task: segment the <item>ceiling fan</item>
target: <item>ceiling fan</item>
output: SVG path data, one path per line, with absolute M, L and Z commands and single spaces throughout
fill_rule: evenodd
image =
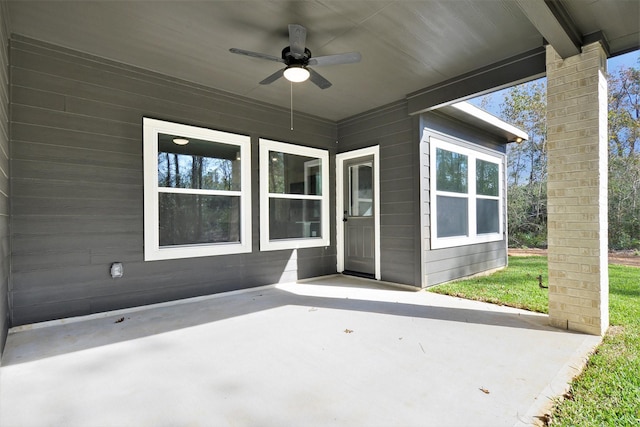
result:
M 309 66 L 320 66 L 356 63 L 361 60 L 361 56 L 359 52 L 353 52 L 316 57 L 312 57 L 310 50 L 306 48 L 306 42 L 307 30 L 304 26 L 297 24 L 289 24 L 288 27 L 290 45 L 283 49 L 280 57 L 235 48 L 231 48 L 229 52 L 233 53 L 276 62 L 284 63 L 286 67 L 272 74 L 259 83 L 265 85 L 272 83 L 283 76 L 288 80 L 292 82 L 302 82 L 308 79 L 320 88 L 323 89 L 329 88 L 332 84 Z

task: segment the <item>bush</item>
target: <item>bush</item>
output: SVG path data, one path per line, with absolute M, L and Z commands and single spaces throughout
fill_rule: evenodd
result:
M 539 184 L 530 184 L 518 186 L 513 185 L 508 188 L 508 213 L 509 247 L 522 247 L 543 248 L 547 248 L 547 215 L 546 192 L 546 182 Z

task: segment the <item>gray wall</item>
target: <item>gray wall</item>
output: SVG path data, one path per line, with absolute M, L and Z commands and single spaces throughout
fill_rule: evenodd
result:
M 382 280 L 418 286 L 431 285 L 506 264 L 506 241 L 431 251 L 428 240 L 423 241 L 421 215 L 421 208 L 428 208 L 428 192 L 423 195 L 424 206 L 420 202 L 420 140 L 423 127 L 437 134 L 442 133 L 504 151 L 497 138 L 437 113 L 409 116 L 405 99 L 336 123 L 298 113 L 295 132 L 289 131 L 289 111 L 262 103 L 19 36 L 11 36 L 11 180 L 12 256 L 10 301 L 12 326 L 48 320 L 335 273 L 336 266 L 335 219 L 331 214 L 332 246 L 294 251 L 259 252 L 258 137 L 329 149 L 331 156 L 331 188 L 335 188 L 335 153 L 376 145 L 380 145 L 381 209 L 381 264 Z M 152 262 L 143 262 L 142 116 L 251 135 L 253 144 L 252 215 L 253 252 L 248 254 Z M 115 280 L 109 277 L 109 267 L 112 261 L 123 261 L 125 277 Z M 3 265 L 8 265 L 7 249 L 2 257 Z M 3 275 L 5 289 L 8 268 Z M 335 194 L 329 203 L 335 207 Z
M 429 183 L 427 178 L 424 183 L 424 190 L 421 195 L 420 170 L 428 177 L 429 158 L 428 145 L 423 153 L 420 146 L 423 129 L 427 128 L 426 133 L 471 142 L 492 150 L 504 153 L 506 149 L 503 139 L 438 112 L 431 112 L 416 116 L 409 116 L 406 101 L 399 101 L 338 123 L 338 152 L 345 152 L 374 145 L 380 145 L 381 270 L 382 280 L 418 286 L 429 286 L 507 265 L 506 237 L 503 241 L 450 248 L 431 250 L 429 238 Z M 420 230 L 423 223 L 426 229 Z
M 506 236 L 500 241 L 456 247 L 437 249 L 432 250 L 430 245 L 429 186 L 429 144 L 423 144 L 421 154 L 424 182 L 422 193 L 423 213 L 423 255 L 422 259 L 424 272 L 423 285 L 430 286 L 504 266 L 507 264 L 507 241 Z M 424 113 L 421 118 L 421 128 L 427 137 L 432 136 L 451 141 L 451 139 L 475 144 L 502 153 L 506 152 L 505 141 L 495 136 L 437 112 Z M 504 220 L 503 227 L 506 231 L 506 190 L 503 202 Z M 506 176 L 503 176 L 503 188 L 506 188 Z
M 335 155 L 336 123 L 299 114 L 296 118 L 296 131 L 290 131 L 288 111 L 189 83 L 14 35 L 11 41 L 11 89 L 12 291 L 12 324 L 17 325 L 158 302 L 334 273 L 336 269 L 335 246 L 291 251 L 259 252 L 258 136 L 327 149 Z M 143 201 L 142 116 L 251 135 L 252 139 L 252 206 L 253 253 L 248 254 L 150 262 L 143 262 Z M 110 279 L 108 266 L 114 261 L 124 262 L 124 278 Z M 334 167 L 331 163 L 331 188 L 335 188 Z M 331 236 L 336 234 L 332 217 Z
M 0 356 L 4 348 L 9 325 L 9 306 L 8 297 L 9 289 L 10 257 L 9 234 L 9 132 L 9 69 L 8 42 L 9 38 L 8 17 L 8 4 L 4 1 L 0 1 Z
M 419 146 L 419 122 L 408 115 L 406 101 L 400 101 L 351 118 L 338 123 L 338 152 L 344 152 L 375 145 L 380 145 L 380 190 L 381 280 L 420 286 L 420 259 L 419 182 L 418 178 L 419 170 L 418 158 Z

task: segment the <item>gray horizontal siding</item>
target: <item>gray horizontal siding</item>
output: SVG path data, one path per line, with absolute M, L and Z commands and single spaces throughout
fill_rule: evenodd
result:
M 449 137 L 464 141 L 469 141 L 476 145 L 502 153 L 506 153 L 506 140 L 495 135 L 464 122 L 443 114 L 437 111 L 422 114 L 422 123 L 424 128 L 427 128 L 429 133 L 446 135 Z
M 424 268 L 427 286 L 431 286 L 452 280 L 473 275 L 489 270 L 506 266 L 507 254 L 506 244 L 504 240 L 495 242 L 434 250 L 428 251 Z
M 20 74 L 12 77 L 12 85 L 65 96 L 67 117 L 74 116 L 72 129 L 77 129 L 89 124 L 88 130 L 93 133 L 105 133 L 96 122 L 121 122 L 137 125 L 142 115 L 237 132 L 241 129 L 260 132 L 261 137 L 278 138 L 295 136 L 299 141 L 308 141 L 308 145 L 325 148 L 326 140 L 318 135 L 335 135 L 335 123 L 297 114 L 296 131 L 290 132 L 288 111 L 262 103 L 186 82 L 181 81 L 97 58 L 87 59 L 82 55 L 21 37 L 14 36 L 11 60 L 12 69 L 20 69 Z M 138 138 L 134 128 L 131 138 Z M 113 131 L 107 131 L 106 135 L 114 135 Z M 76 116 L 84 117 L 87 121 L 80 120 Z
M 422 269 L 424 273 L 423 285 L 430 286 L 469 276 L 493 269 L 505 266 L 507 262 L 507 248 L 506 239 L 494 242 L 431 250 L 430 237 L 430 218 L 429 147 L 428 143 L 422 143 L 420 152 L 423 181 L 422 186 L 422 200 L 423 248 Z M 485 150 L 492 150 L 502 153 L 506 151 L 506 144 L 497 137 L 469 125 L 436 112 L 422 114 L 423 137 L 435 137 L 449 139 L 471 143 Z M 503 207 L 506 211 L 506 202 Z
M 8 42 L 9 38 L 8 17 L 8 7 L 6 1 L 0 1 L 0 356 L 2 355 L 10 323 L 9 288 L 10 262 L 10 229 L 9 225 L 10 211 L 9 194 L 10 196 L 9 139 L 9 63 Z
M 12 238 L 13 256 L 11 300 L 13 325 L 17 325 L 196 296 L 334 273 L 336 268 L 335 247 L 267 252 L 259 252 L 259 203 L 257 166 L 252 173 L 252 219 L 253 253 L 247 254 L 148 262 L 143 261 L 143 187 L 142 120 L 144 116 L 248 135 L 253 139 L 252 164 L 257 165 L 258 157 L 257 140 L 261 137 L 327 149 L 335 155 L 336 123 L 297 113 L 295 132 L 289 129 L 289 111 L 248 99 L 15 35 L 11 41 L 11 144 Z M 124 277 L 114 281 L 109 275 L 109 265 L 115 261 L 124 262 Z M 331 168 L 331 189 L 336 186 Z M 332 217 L 331 234 L 336 233 Z
M 380 190 L 381 276 L 382 280 L 417 286 L 420 285 L 419 237 L 418 172 L 417 164 L 418 144 L 415 121 L 408 115 L 405 101 L 400 101 L 343 121 L 338 124 L 338 152 L 345 152 L 378 144 L 380 148 Z

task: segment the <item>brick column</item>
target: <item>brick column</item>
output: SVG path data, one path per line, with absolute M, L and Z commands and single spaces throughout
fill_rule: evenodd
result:
M 609 325 L 608 296 L 608 231 L 607 216 L 608 154 L 606 56 L 600 43 L 593 43 L 583 47 L 581 54 L 563 60 L 551 46 L 547 47 L 546 59 L 547 77 L 548 204 L 549 286 L 549 312 L 550 324 L 556 327 L 600 335 L 605 333 Z

